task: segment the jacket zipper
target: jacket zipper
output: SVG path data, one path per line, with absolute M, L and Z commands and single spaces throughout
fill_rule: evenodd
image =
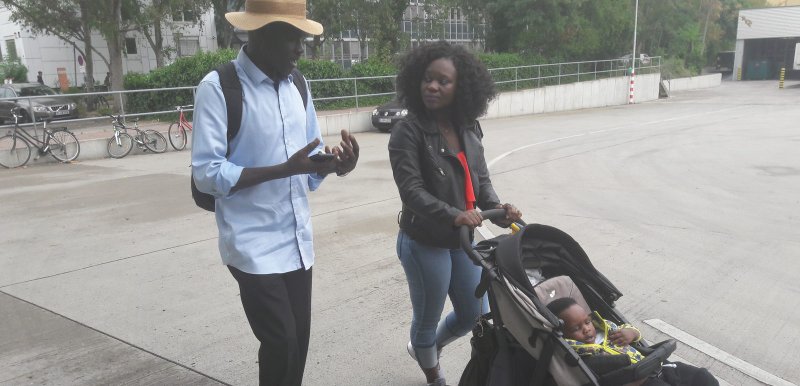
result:
M 427 145 L 428 150 L 431 157 L 431 159 L 434 165 L 441 176 L 445 176 L 446 175 L 444 171 L 439 165 L 437 161 L 437 156 L 433 150 L 433 148 L 431 145 Z

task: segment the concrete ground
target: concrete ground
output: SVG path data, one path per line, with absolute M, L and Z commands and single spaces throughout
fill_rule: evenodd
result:
M 783 91 L 773 82 L 736 82 L 715 89 L 678 93 L 668 100 L 627 106 L 483 121 L 485 147 L 496 189 L 503 199 L 520 207 L 527 221 L 557 226 L 578 240 L 600 270 L 625 294 L 617 305 L 651 342 L 670 337 L 642 321 L 659 319 L 789 384 L 800 384 L 796 343 L 800 340 L 800 233 L 800 159 L 797 150 L 800 140 L 800 87 L 792 83 Z M 125 384 L 256 384 L 256 345 L 241 309 L 236 283 L 219 261 L 214 217 L 193 206 L 188 186 L 189 152 L 35 166 L 0 173 L 0 385 Z M 330 177 L 312 197 L 316 252 L 311 343 L 305 385 L 422 385 L 424 378 L 405 351 L 411 314 L 406 281 L 394 249 L 400 203 L 391 175 L 386 148 L 388 134 L 360 133 L 361 157 L 358 169 L 345 178 Z M 734 367 L 732 358 L 709 355 L 681 343 L 676 353 L 735 386 L 762 383 Z M 470 352 L 466 337 L 447 347 L 441 360 L 451 384 L 456 384 Z

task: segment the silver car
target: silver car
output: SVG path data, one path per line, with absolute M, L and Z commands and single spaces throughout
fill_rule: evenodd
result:
M 36 83 L 15 83 L 0 85 L 0 121 L 13 122 L 13 117 L 11 113 L 12 108 L 20 107 L 21 122 L 31 122 L 33 116 L 38 121 L 49 119 L 66 119 L 77 118 L 77 105 L 71 98 L 57 94 L 52 88 Z

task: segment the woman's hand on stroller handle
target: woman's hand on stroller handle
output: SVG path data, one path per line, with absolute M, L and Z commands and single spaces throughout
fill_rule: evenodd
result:
M 482 216 L 480 211 L 472 209 L 462 212 L 455 218 L 454 223 L 455 226 L 466 226 L 470 228 L 474 228 L 481 225 L 481 224 L 484 219 Z
M 522 215 L 521 211 L 511 204 L 508 203 L 504 204 L 500 204 L 495 207 L 498 209 L 503 209 L 505 212 L 505 218 L 496 219 L 492 220 L 493 223 L 501 227 L 507 228 L 512 224 L 517 222 L 521 222 Z

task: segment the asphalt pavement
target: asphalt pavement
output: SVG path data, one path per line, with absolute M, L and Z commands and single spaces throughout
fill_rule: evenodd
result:
M 503 200 L 518 205 L 527 221 L 555 226 L 575 237 L 598 268 L 625 294 L 616 306 L 653 342 L 678 335 L 652 321 L 659 320 L 706 344 L 682 338 L 677 354 L 733 385 L 800 384 L 800 359 L 795 346 L 800 340 L 800 197 L 800 127 L 800 86 L 795 82 L 778 91 L 776 82 L 726 82 L 719 88 L 676 93 L 670 99 L 634 105 L 482 121 L 484 143 L 495 187 Z M 214 216 L 195 207 L 189 194 L 189 152 L 172 152 L 58 164 L 45 164 L 0 172 L 0 385 L 146 384 L 171 385 L 222 384 L 257 384 L 256 344 L 241 308 L 236 283 L 219 260 Z M 386 133 L 357 133 L 362 150 L 358 168 L 346 178 L 329 177 L 311 199 L 317 260 L 314 271 L 312 336 L 305 385 L 423 385 L 424 378 L 406 352 L 411 311 L 405 277 L 394 250 L 400 202 L 388 162 Z M 445 348 L 441 362 L 450 383 L 456 384 L 471 351 L 466 337 Z

